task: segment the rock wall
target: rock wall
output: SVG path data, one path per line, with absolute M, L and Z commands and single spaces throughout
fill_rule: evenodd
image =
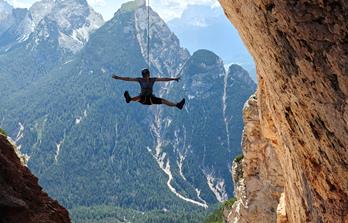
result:
M 6 139 L 6 137 L 0 134 L 0 222 L 9 223 L 18 223 L 22 222 L 29 223 L 70 223 L 69 215 L 66 209 L 59 205 L 57 201 L 52 200 L 42 189 L 38 184 L 38 179 L 32 175 L 27 167 L 23 166 L 20 160 L 16 154 L 12 144 Z
M 245 106 L 243 111 L 244 119 L 244 125 L 243 140 L 242 144 L 244 158 L 240 161 L 234 160 L 232 167 L 233 178 L 235 187 L 235 193 L 237 200 L 233 206 L 233 210 L 227 215 L 228 222 L 235 222 L 246 223 L 250 222 L 265 223 L 276 222 L 277 215 L 276 212 L 280 198 L 284 188 L 283 173 L 276 153 L 274 149 L 273 142 L 266 138 L 261 131 L 260 124 L 259 113 L 256 96 L 251 96 Z
M 264 137 L 272 143 L 272 150 L 278 158 L 284 182 L 284 191 L 279 200 L 276 219 L 280 222 L 348 222 L 348 67 L 348 4 L 343 0 L 304 0 L 298 1 L 290 0 L 286 1 L 264 0 L 220 0 L 227 16 L 239 31 L 241 36 L 256 61 L 259 84 L 257 92 L 260 126 L 260 131 Z M 267 156 L 262 145 L 257 153 L 260 157 Z M 261 215 L 266 211 L 259 205 L 257 210 Z M 260 182 L 268 180 L 261 177 Z

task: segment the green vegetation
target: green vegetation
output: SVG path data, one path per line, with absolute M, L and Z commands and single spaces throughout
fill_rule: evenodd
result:
M 224 202 L 223 207 L 228 210 L 229 209 L 231 209 L 233 205 L 236 201 L 236 197 L 235 199 L 234 197 Z
M 223 213 L 225 210 L 230 210 L 236 200 L 236 198 L 231 198 L 223 203 L 220 207 L 215 210 L 209 215 L 208 216 L 204 222 L 205 223 L 222 223 L 224 222 L 224 218 Z
M 134 20 L 134 14 L 118 12 L 118 16 L 107 23 L 92 35 L 86 47 L 72 61 L 54 69 L 30 86 L 21 88 L 3 101 L 0 110 L 0 116 L 10 134 L 18 133 L 18 122 L 25 121 L 25 135 L 20 142 L 23 147 L 23 153 L 30 154 L 31 158 L 28 165 L 33 173 L 40 178 L 40 183 L 50 195 L 67 208 L 71 209 L 81 206 L 109 205 L 138 210 L 146 212 L 166 208 L 173 213 L 194 213 L 203 209 L 182 200 L 170 192 L 166 184 L 168 177 L 158 166 L 154 158 L 147 148 L 154 148 L 154 140 L 149 127 L 152 123 L 153 115 L 149 108 L 135 103 L 127 105 L 123 98 L 123 93 L 126 89 L 135 94 L 139 90 L 137 85 L 112 80 L 109 75 L 100 75 L 102 67 L 107 74 L 116 73 L 122 75 L 139 75 L 139 71 L 146 65 L 133 29 L 126 33 L 123 32 L 125 25 Z M 175 167 L 176 161 L 173 153 L 172 167 L 171 171 L 175 177 L 173 184 L 180 193 L 188 197 L 196 198 L 196 192 L 190 183 L 200 170 L 200 179 L 194 183 L 195 188 L 203 188 L 202 197 L 208 202 L 217 202 L 209 189 L 200 167 L 202 154 L 191 169 L 186 165 L 184 172 L 191 177 L 190 182 L 184 181 L 179 174 L 179 169 Z M 59 152 L 56 148 L 59 142 L 61 146 Z M 82 122 L 75 122 L 80 117 Z M 222 156 L 223 161 L 228 156 Z M 184 164 L 192 165 L 189 161 Z
M 239 163 L 244 157 L 244 155 L 242 154 L 238 155 L 237 155 L 234 160 L 235 162 Z
M 1 128 L 0 129 L 0 134 L 1 134 L 7 137 L 7 135 L 6 131 Z
M 173 212 L 165 209 L 143 212 L 131 209 L 123 208 L 112 206 L 94 206 L 92 207 L 80 207 L 69 210 L 71 216 L 74 223 L 107 223 L 111 222 L 116 223 L 120 222 L 145 223 L 160 223 L 164 222 L 169 223 L 201 223 L 206 213 L 203 210 L 199 212 Z
M 119 11 L 115 17 L 91 35 L 84 49 L 70 60 L 52 69 L 55 63 L 36 64 L 34 58 L 47 58 L 33 54 L 28 54 L 25 49 L 13 51 L 5 56 L 0 55 L 0 74 L 5 70 L 7 75 L 0 75 L 0 89 L 5 89 L 0 96 L 2 103 L 0 110 L 0 119 L 11 136 L 18 132 L 18 122 L 25 124 L 24 135 L 20 142 L 23 147 L 23 152 L 30 155 L 29 167 L 35 175 L 39 177 L 40 183 L 50 195 L 70 210 L 75 223 L 125 222 L 124 217 L 132 222 L 151 223 L 162 222 L 171 223 L 201 222 L 208 211 L 180 199 L 169 190 L 167 184 L 168 176 L 160 169 L 153 156 L 157 141 L 151 128 L 158 126 L 153 116 L 158 107 L 154 106 L 150 108 L 134 103 L 127 105 L 123 98 L 123 92 L 128 89 L 133 96 L 139 91 L 138 86 L 112 80 L 108 74 L 137 75 L 142 68 L 147 66 L 140 49 L 135 30 L 130 28 L 134 26 L 133 2 L 123 6 L 123 10 Z M 216 198 L 208 186 L 204 169 L 212 170 L 215 179 L 224 179 L 227 192 L 231 196 L 233 187 L 228 166 L 220 163 L 231 163 L 230 159 L 240 152 L 240 139 L 243 126 L 241 113 L 245 100 L 254 92 L 253 88 L 231 76 L 227 85 L 226 112 L 227 117 L 222 116 L 222 101 L 216 98 L 222 98 L 224 82 L 224 68 L 217 56 L 208 51 L 199 51 L 191 59 L 182 73 L 182 81 L 174 85 L 165 97 L 171 100 L 192 96 L 188 104 L 188 110 L 182 112 L 162 106 L 159 138 L 173 177 L 172 184 L 179 193 L 186 197 L 199 201 L 199 197 L 210 205 L 216 202 Z M 230 142 L 228 145 L 224 120 L 234 120 L 229 123 Z M 182 63 L 177 55 L 168 55 L 168 62 L 176 60 L 178 64 Z M 56 55 L 55 49 L 44 48 L 45 55 Z M 160 45 L 161 39 L 158 35 L 151 43 Z M 8 87 L 11 79 L 16 86 L 12 88 Z M 152 68 L 154 76 L 159 72 Z M 17 65 L 13 61 L 23 61 Z M 196 189 L 201 192 L 198 198 Z M 177 164 L 182 160 L 181 167 Z M 12 58 L 25 58 L 20 60 Z

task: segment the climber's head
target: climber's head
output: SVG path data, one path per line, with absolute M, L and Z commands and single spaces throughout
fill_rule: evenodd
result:
M 150 77 L 150 73 L 149 69 L 145 68 L 147 69 L 143 69 L 142 72 L 143 79 L 144 78 L 149 78 Z

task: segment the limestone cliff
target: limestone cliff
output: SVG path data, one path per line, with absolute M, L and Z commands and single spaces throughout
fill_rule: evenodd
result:
M 23 166 L 20 160 L 16 154 L 12 144 L 6 139 L 6 137 L 0 134 L 0 222 L 13 223 L 25 222 L 26 223 L 69 223 L 70 221 L 68 213 L 63 207 L 59 205 L 57 201 L 52 200 L 42 189 L 38 184 L 38 179 L 32 175 L 27 167 Z
M 232 166 L 233 170 L 233 177 L 237 202 L 233 205 L 233 209 L 227 216 L 228 222 L 236 222 L 245 223 L 249 222 L 268 223 L 276 221 L 276 212 L 279 200 L 283 191 L 283 173 L 277 156 L 274 150 L 273 142 L 266 138 L 260 129 L 260 122 L 256 96 L 252 96 L 246 104 L 243 111 L 244 119 L 244 128 L 242 145 L 244 158 L 240 161 L 234 161 Z
M 264 141 L 270 145 L 250 145 L 245 151 L 255 150 L 257 164 L 257 182 L 248 183 L 245 178 L 246 197 L 244 201 L 256 201 L 261 195 L 265 197 L 265 202 L 254 203 L 257 207 L 247 208 L 247 215 L 257 213 L 256 216 L 267 216 L 270 222 L 348 222 L 348 216 L 348 61 L 348 5 L 344 0 L 318 1 L 303 0 L 299 1 L 249 0 L 220 0 L 226 14 L 238 30 L 256 62 L 259 84 L 257 92 L 260 139 L 255 139 L 257 144 Z M 283 189 L 275 191 L 271 188 L 277 186 L 272 179 L 276 174 L 282 174 L 277 181 L 284 182 Z M 279 168 L 274 172 L 269 164 L 272 160 L 268 153 L 274 154 L 274 160 L 279 161 Z M 251 160 L 243 162 L 244 173 L 251 173 L 244 169 L 252 166 Z M 239 215 L 246 222 L 260 222 L 257 220 L 251 221 Z M 265 193 L 268 184 L 272 193 Z M 262 189 L 251 188 L 254 184 Z M 269 207 L 272 213 L 267 213 Z

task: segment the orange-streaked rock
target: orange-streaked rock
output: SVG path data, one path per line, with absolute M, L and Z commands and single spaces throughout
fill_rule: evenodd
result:
M 260 132 L 274 144 L 273 149 L 279 159 L 280 166 L 284 175 L 284 206 L 287 222 L 348 222 L 348 40 L 348 4 L 343 0 L 324 1 L 320 0 L 285 1 L 265 0 L 220 0 L 226 14 L 237 29 L 256 62 L 259 85 L 257 92 L 260 121 Z M 266 155 L 260 147 L 260 156 Z
M 251 96 L 245 105 L 243 110 L 244 120 L 244 125 L 243 140 L 242 144 L 244 157 L 242 162 L 233 161 L 233 179 L 235 187 L 235 193 L 237 200 L 233 206 L 231 211 L 227 216 L 228 222 L 251 223 L 251 222 L 264 223 L 276 222 L 278 205 L 284 186 L 282 169 L 274 149 L 274 143 L 265 137 L 261 131 L 260 122 L 260 116 L 258 108 L 256 96 Z

